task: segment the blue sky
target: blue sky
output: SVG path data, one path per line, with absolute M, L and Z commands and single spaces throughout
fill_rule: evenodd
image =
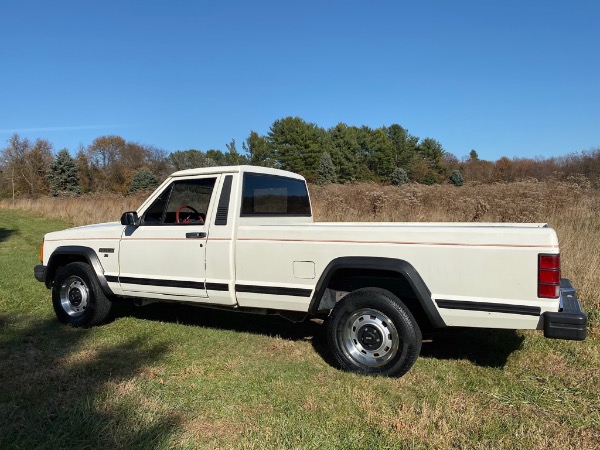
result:
M 80 144 L 88 146 L 95 137 L 112 134 L 167 150 L 224 148 L 233 137 L 240 148 L 251 129 L 265 135 L 273 121 L 291 114 L 327 128 L 340 122 L 376 127 L 398 123 L 420 138 L 433 137 L 460 159 L 476 148 L 481 158 L 555 156 L 600 147 L 600 1 L 479 0 L 364 1 L 151 1 L 61 1 L 0 0 L 0 149 L 14 131 L 30 139 L 47 138 L 57 150 L 66 147 L 74 153 Z

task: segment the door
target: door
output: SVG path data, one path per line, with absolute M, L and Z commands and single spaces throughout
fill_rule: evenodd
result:
M 173 181 L 142 214 L 140 226 L 126 228 L 120 243 L 120 272 L 119 281 L 125 295 L 189 301 L 203 301 L 207 296 L 205 287 L 206 275 L 206 247 L 209 222 L 207 216 L 212 206 L 214 189 L 218 177 L 214 175 Z

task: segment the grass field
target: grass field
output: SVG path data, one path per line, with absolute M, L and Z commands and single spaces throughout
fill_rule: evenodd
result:
M 0 207 L 0 448 L 497 448 L 564 448 L 595 449 L 600 441 L 600 374 L 599 299 L 600 211 L 597 192 L 571 186 L 550 186 L 540 183 L 533 187 L 501 186 L 492 192 L 481 186 L 464 189 L 409 187 L 403 190 L 330 186 L 316 189 L 312 196 L 320 220 L 495 220 L 520 218 L 550 221 L 561 237 L 564 274 L 574 281 L 592 323 L 585 342 L 547 340 L 535 331 L 448 330 L 424 343 L 422 353 L 412 370 L 401 379 L 373 378 L 338 371 L 329 364 L 322 327 L 317 323 L 291 324 L 281 319 L 164 305 L 136 308 L 126 303 L 119 304 L 108 324 L 90 329 L 73 329 L 59 324 L 52 311 L 49 292 L 32 277 L 43 233 L 70 225 L 47 216 L 59 214 L 56 204 L 45 212 L 50 200 L 28 205 L 29 213 Z M 80 215 L 91 203 L 71 201 L 70 223 L 81 223 Z M 102 202 L 113 215 L 140 201 L 127 199 L 112 209 Z

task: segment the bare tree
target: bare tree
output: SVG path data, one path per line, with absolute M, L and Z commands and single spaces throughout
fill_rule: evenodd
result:
M 19 193 L 28 195 L 34 197 L 48 192 L 48 185 L 46 176 L 53 159 L 52 152 L 52 146 L 47 140 L 37 139 L 33 145 L 27 138 L 21 138 L 16 132 L 8 141 L 8 146 L 3 149 L 1 153 L 0 159 L 5 172 L 10 174 L 10 178 L 13 198 Z

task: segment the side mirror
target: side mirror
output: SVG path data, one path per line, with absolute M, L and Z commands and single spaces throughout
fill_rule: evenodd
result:
M 140 220 L 138 216 L 136 211 L 132 211 L 128 212 L 125 212 L 121 217 L 121 223 L 122 225 L 138 227 L 140 224 Z

